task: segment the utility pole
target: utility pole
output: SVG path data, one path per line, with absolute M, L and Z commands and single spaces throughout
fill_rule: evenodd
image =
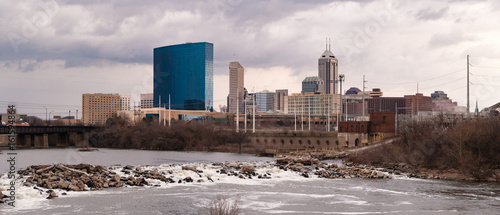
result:
M 365 75 L 363 75 L 363 87 L 362 102 L 362 115 L 363 121 L 366 121 L 365 116 L 365 83 L 366 83 L 365 79 Z
M 78 108 L 76 111 L 76 118 L 75 118 L 77 121 L 78 117 Z M 76 122 L 76 121 L 75 120 L 75 122 Z
M 70 127 L 71 123 L 71 119 L 70 121 L 71 117 L 70 118 L 71 114 L 71 110 L 69 110 L 69 114 L 68 119 L 69 124 L 68 124 Z
M 46 118 L 45 125 L 47 125 L 48 118 L 47 117 L 47 109 L 44 105 L 43 107 L 45 108 L 46 112 Z
M 469 70 L 469 55 L 467 55 L 467 113 L 466 111 L 468 118 L 470 115 L 470 99 L 469 95 L 470 97 L 469 86 L 470 82 L 469 81 L 469 73 L 470 75 Z
M 328 104 L 327 115 L 327 131 L 330 131 L 330 114 L 329 116 L 330 110 L 330 103 Z
M 49 119 L 52 118 L 50 116 L 52 112 L 53 114 L 54 110 L 53 109 L 50 113 L 49 111 Z M 49 121 L 49 122 L 50 122 L 51 121 Z
M 308 116 L 309 114 L 308 119 L 309 123 L 308 121 L 308 128 L 310 132 L 311 128 L 311 110 L 310 101 L 311 97 L 308 97 Z
M 343 121 L 343 115 L 342 117 L 343 109 L 343 105 L 342 90 L 342 83 L 345 79 L 345 75 L 344 74 L 340 74 L 339 76 L 340 88 L 340 114 L 341 120 L 339 121 Z
M 297 102 L 295 102 L 294 111 L 294 131 L 297 131 Z
M 302 103 L 301 108 L 302 112 L 301 110 L 301 120 L 300 118 L 301 124 L 301 131 L 305 130 L 304 129 L 303 119 L 304 111 L 304 101 L 302 98 Z
M 338 106 L 340 104 L 336 103 L 335 105 L 337 106 L 335 107 L 337 115 L 336 119 L 337 123 L 336 121 L 337 125 L 337 129 L 336 129 L 338 133 L 339 123 L 339 113 L 338 115 L 339 111 Z
M 253 98 L 254 96 L 253 101 L 253 133 L 255 133 L 255 126 L 256 128 L 255 123 L 255 105 L 256 107 L 255 102 L 256 102 L 255 99 L 256 99 L 255 92 L 255 87 L 254 89 L 254 93 Z
M 236 108 L 237 106 L 236 110 L 237 108 L 236 117 L 237 115 L 236 119 L 237 117 L 236 128 L 236 132 L 239 132 L 239 91 L 238 91 L 239 89 L 237 88 L 237 102 L 236 106 L 237 104 Z

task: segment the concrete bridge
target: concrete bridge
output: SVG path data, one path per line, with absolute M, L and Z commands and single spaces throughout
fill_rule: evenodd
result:
M 16 126 L 16 148 L 38 148 L 61 147 L 75 146 L 76 147 L 87 147 L 89 144 L 89 132 L 99 127 L 87 126 Z M 8 138 L 9 126 L 0 126 L 0 147 L 8 147 Z

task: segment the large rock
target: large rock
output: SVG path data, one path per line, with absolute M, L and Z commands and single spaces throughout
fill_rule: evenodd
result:
M 288 168 L 292 169 L 294 171 L 302 173 L 304 173 L 308 172 L 307 168 L 306 168 L 302 165 L 293 165 Z
M 68 189 L 72 191 L 81 191 L 79 187 L 75 185 L 69 185 Z
M 196 167 L 192 166 L 182 166 L 182 170 L 190 170 L 197 173 L 201 173 L 203 171 L 196 169 Z
M 62 181 L 58 181 L 58 187 L 62 189 L 69 189 L 67 188 L 71 185 L 70 184 L 66 182 L 61 180 Z
M 56 197 L 58 197 L 56 193 L 52 190 L 49 190 L 49 197 L 48 195 L 47 199 L 52 199 Z
M 241 165 L 240 173 L 249 175 L 253 174 L 255 170 L 254 167 L 255 166 L 247 165 L 243 165 L 242 167 Z
M 153 176 L 158 176 L 159 174 L 159 173 L 158 169 L 154 169 L 154 171 L 152 173 Z

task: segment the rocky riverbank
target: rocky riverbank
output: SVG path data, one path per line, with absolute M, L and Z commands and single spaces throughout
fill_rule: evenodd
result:
M 492 172 L 489 176 L 479 179 L 470 174 L 465 174 L 457 170 L 453 169 L 447 170 L 443 170 L 431 169 L 413 166 L 405 163 L 380 163 L 375 166 L 382 171 L 393 174 L 403 174 L 410 178 L 431 179 L 456 180 L 472 181 L 485 182 L 500 182 L 500 169 L 496 169 L 491 171 Z
M 349 161 L 350 151 L 342 151 L 340 152 L 295 152 L 280 154 L 276 156 L 280 158 L 292 160 L 297 159 L 316 159 L 320 161 L 325 160 L 331 160 L 342 159 L 344 164 L 348 167 L 347 172 L 350 172 L 353 168 L 364 169 L 377 170 L 392 175 L 405 176 L 410 178 L 429 179 L 456 180 L 487 182 L 500 182 L 500 169 L 493 169 L 487 176 L 479 178 L 469 174 L 465 174 L 462 172 L 454 169 L 446 170 L 441 170 L 425 168 L 404 163 L 379 163 L 372 165 L 368 165 L 360 163 L 354 163 Z M 337 167 L 341 169 L 344 167 Z

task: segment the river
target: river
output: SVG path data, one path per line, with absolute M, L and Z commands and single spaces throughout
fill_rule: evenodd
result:
M 209 202 L 219 196 L 226 196 L 230 201 L 239 199 L 241 214 L 498 214 L 500 210 L 500 184 L 437 180 L 412 179 L 402 176 L 391 179 L 323 179 L 314 177 L 306 178 L 295 172 L 281 170 L 273 166 L 273 159 L 227 153 L 187 152 L 176 152 L 102 149 L 96 152 L 78 152 L 74 149 L 31 149 L 17 151 L 16 164 L 17 169 L 36 164 L 49 164 L 58 163 L 71 164 L 86 163 L 112 166 L 117 164 L 126 165 L 140 165 L 145 169 L 158 169 L 164 171 L 172 171 L 180 177 L 189 176 L 194 178 L 199 177 L 194 173 L 187 173 L 180 170 L 181 165 L 189 164 L 195 166 L 214 179 L 214 182 L 203 181 L 191 183 L 158 184 L 159 187 L 126 187 L 84 192 L 69 192 L 65 195 L 58 191 L 59 197 L 51 200 L 45 199 L 46 195 L 30 187 L 25 187 L 20 184 L 16 185 L 16 208 L 4 204 L 0 206 L 0 214 L 199 214 L 205 211 Z M 256 166 L 258 172 L 271 174 L 272 179 L 241 179 L 237 177 L 228 177 L 218 176 L 211 168 L 212 162 L 233 162 L 240 161 Z M 8 181 L 4 174 L 0 180 L 5 195 Z M 0 172 L 5 173 L 9 165 L 5 162 L 0 167 Z M 2 159 L 7 160 L 7 154 L 1 154 Z

